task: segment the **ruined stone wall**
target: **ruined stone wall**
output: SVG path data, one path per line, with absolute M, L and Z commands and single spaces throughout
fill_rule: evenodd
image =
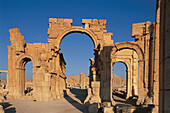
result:
M 7 84 L 10 92 L 9 95 L 14 98 L 20 98 L 24 96 L 25 72 L 25 64 L 30 61 L 34 62 L 33 63 L 33 99 L 41 101 L 45 101 L 52 100 L 56 98 L 60 98 L 64 96 L 64 92 L 63 91 L 66 87 L 66 72 L 65 67 L 66 63 L 63 56 L 60 52 L 60 44 L 62 40 L 67 34 L 75 32 L 87 34 L 92 40 L 94 44 L 94 51 L 95 59 L 90 59 L 91 62 L 89 78 L 89 84 L 91 89 L 88 90 L 89 94 L 88 96 L 90 104 L 93 105 L 97 103 L 97 105 L 102 102 L 101 106 L 109 107 L 115 103 L 112 97 L 112 68 L 114 63 L 120 61 L 126 64 L 127 68 L 128 80 L 128 92 L 129 96 L 138 96 L 137 104 L 149 104 L 153 102 L 156 106 L 156 100 L 153 100 L 158 97 L 157 86 L 159 86 L 157 83 L 157 75 L 150 70 L 158 72 L 157 68 L 153 67 L 153 65 L 157 65 L 157 55 L 152 55 L 153 51 L 158 52 L 156 48 L 152 49 L 154 42 L 151 43 L 151 35 L 149 32 L 149 27 L 151 23 L 149 21 L 141 23 L 137 23 L 132 25 L 132 37 L 135 37 L 135 42 L 129 42 L 113 43 L 113 40 L 111 40 L 112 33 L 107 33 L 106 26 L 106 20 L 88 19 L 83 19 L 82 22 L 85 26 L 84 28 L 79 26 L 71 26 L 72 22 L 72 19 L 63 19 L 49 18 L 48 39 L 48 43 L 37 43 L 31 44 L 25 43 L 24 38 L 19 29 L 15 28 L 9 30 L 10 36 L 11 46 L 8 46 L 8 80 Z M 153 96 L 148 95 L 151 90 L 155 91 L 157 93 Z M 149 60 L 155 56 L 154 60 Z M 147 99 L 151 100 L 150 103 Z M 148 84 L 150 82 L 153 84 Z M 156 83 L 152 83 L 154 81 Z
M 97 52 L 97 59 L 95 59 L 95 62 L 98 62 L 98 65 L 96 65 L 96 73 L 100 80 L 100 89 L 101 101 L 106 101 L 114 103 L 112 98 L 111 95 L 112 95 L 111 91 L 112 81 L 111 83 L 112 77 L 111 79 L 112 69 L 113 63 L 120 61 L 126 64 L 128 68 L 127 71 L 127 75 L 131 75 L 128 79 L 129 83 L 127 84 L 130 96 L 138 96 L 138 99 L 137 104 L 151 104 L 153 103 L 152 98 L 154 98 L 152 95 L 151 99 L 148 94 L 152 89 L 149 83 L 154 81 L 152 76 L 151 78 L 151 67 L 153 71 L 153 62 L 151 63 L 150 59 L 152 56 L 150 55 L 153 55 L 154 51 L 151 46 L 151 36 L 152 36 L 149 29 L 151 23 L 148 21 L 149 22 L 137 23 L 132 25 L 132 37 L 135 37 L 135 42 L 125 42 L 117 43 L 110 45 L 105 45 L 101 51 Z M 133 52 L 131 53 L 135 53 L 135 55 L 131 54 L 129 54 L 130 52 L 126 51 L 122 54 L 119 54 L 120 51 L 124 52 L 122 51 L 125 50 L 129 50 Z M 129 57 L 125 56 L 128 54 L 131 56 Z M 130 58 L 130 62 L 129 60 L 128 58 Z
M 8 46 L 8 79 L 7 77 L 8 85 L 8 89 L 10 90 L 9 97 L 14 98 L 18 98 L 18 99 L 26 95 L 24 94 L 25 90 L 25 66 L 27 62 L 32 61 L 33 65 L 33 98 L 34 100 L 45 101 L 52 100 L 51 94 L 55 95 L 53 96 L 55 99 L 56 95 L 56 90 L 53 90 L 58 88 L 60 87 L 54 87 L 53 85 L 56 84 L 56 81 L 58 81 L 57 83 L 63 85 L 63 87 L 59 89 L 63 90 L 65 89 L 65 82 L 63 82 L 63 80 L 65 81 L 65 66 L 66 64 L 63 57 L 61 53 L 57 52 L 50 44 L 46 43 L 32 43 L 34 44 L 25 43 L 23 35 L 21 34 L 19 29 L 17 28 L 9 29 L 10 35 L 11 46 Z M 58 94 L 63 98 L 63 94 Z M 59 65 L 57 65 L 57 59 Z M 51 92 L 51 86 L 53 89 Z
M 79 76 L 81 75 L 74 75 L 72 76 L 67 76 L 66 82 L 67 80 L 66 84 L 67 82 L 67 87 L 72 88 L 77 87 L 81 86 L 80 77 L 81 78 L 84 78 Z M 89 88 L 89 77 L 86 77 L 85 75 L 84 80 L 84 88 L 83 89 L 87 88 L 88 86 Z M 81 79 L 82 80 L 84 79 Z M 82 87 L 80 87 L 80 88 L 81 88 Z

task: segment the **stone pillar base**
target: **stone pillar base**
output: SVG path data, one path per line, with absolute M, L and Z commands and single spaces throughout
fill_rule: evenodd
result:
M 98 113 L 98 109 L 100 108 L 99 103 L 92 103 L 94 104 L 90 104 L 88 108 L 89 113 Z
M 153 104 L 152 99 L 153 98 L 146 97 L 145 100 L 144 104 L 146 105 L 151 104 Z
M 93 81 L 91 87 L 92 85 L 92 91 L 89 87 L 88 90 L 88 96 L 87 96 L 85 101 L 84 102 L 87 107 L 88 105 L 88 109 L 89 113 L 97 113 L 99 109 L 101 106 L 100 105 L 101 101 L 100 96 L 100 82 L 98 81 Z
M 155 106 L 152 111 L 152 113 L 159 113 L 159 106 Z
M 56 95 L 56 99 L 60 99 L 60 95 Z
M 89 106 L 90 103 L 89 102 L 90 97 L 92 96 L 91 92 L 91 88 L 89 88 L 87 89 L 88 93 L 88 94 L 84 102 L 85 105 L 88 106 Z
M 114 107 L 103 107 L 102 111 L 104 112 L 102 113 L 114 113 Z
M 136 102 L 136 105 L 143 105 L 144 101 L 144 99 L 140 98 L 138 98 Z

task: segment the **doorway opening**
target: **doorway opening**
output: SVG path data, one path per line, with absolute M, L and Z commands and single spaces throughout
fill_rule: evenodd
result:
M 25 66 L 25 91 L 24 91 L 26 96 L 32 96 L 33 86 L 33 67 L 32 69 L 33 65 L 31 60 L 27 62 Z
M 112 86 L 113 94 L 114 92 L 117 96 L 118 95 L 123 98 L 126 98 L 127 92 L 127 86 L 128 84 L 127 77 L 128 79 L 127 75 L 128 77 L 127 72 L 127 67 L 125 63 L 121 62 L 117 62 L 113 64 L 112 79 Z

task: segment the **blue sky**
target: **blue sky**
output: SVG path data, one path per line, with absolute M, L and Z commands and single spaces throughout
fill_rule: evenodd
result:
M 43 0 L 39 1 L 33 0 L 0 0 L 0 63 L 0 70 L 8 70 L 7 51 L 7 45 L 10 45 L 9 32 L 8 32 L 10 28 L 19 28 L 21 32 L 24 36 L 26 43 L 47 43 L 47 39 L 48 37 L 47 33 L 48 25 L 48 18 L 68 18 L 73 19 L 73 26 L 82 26 L 82 19 L 107 19 L 107 31 L 113 33 L 112 39 L 116 42 L 131 41 L 135 41 L 131 36 L 131 29 L 132 23 L 150 21 L 153 23 L 155 20 L 155 9 L 156 0 L 63 0 L 65 1 L 59 0 Z M 85 72 L 88 76 L 89 58 L 93 57 L 93 44 L 91 40 L 88 36 L 81 34 L 70 34 L 64 38 L 61 44 L 61 53 L 62 51 L 67 62 L 67 75 L 79 74 L 81 72 Z M 122 75 L 121 71 L 117 71 L 120 76 Z M 78 53 L 73 54 L 75 50 Z M 87 53 L 84 55 L 85 51 Z M 81 43 L 80 45 L 77 43 Z

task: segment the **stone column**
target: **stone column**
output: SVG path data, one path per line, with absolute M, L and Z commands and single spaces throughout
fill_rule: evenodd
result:
M 138 70 L 139 72 L 138 67 L 138 59 L 135 59 L 134 72 L 133 80 L 134 88 L 134 95 L 137 96 L 138 94 L 138 74 L 139 76 Z
M 92 81 L 92 91 L 93 95 L 91 99 L 90 100 L 91 103 L 101 103 L 100 94 L 100 82 L 98 81 Z
M 51 93 L 54 99 L 56 98 L 56 82 L 55 75 L 52 75 L 51 80 Z
M 126 89 L 127 87 L 127 92 L 126 99 L 128 99 L 131 95 L 132 97 L 132 87 L 131 80 L 132 82 L 131 78 L 132 74 L 131 71 L 133 70 L 130 69 L 128 69 L 126 70 L 127 76 L 126 80 L 127 78 L 127 83 L 126 87 L 127 85 Z
M 59 74 L 58 81 L 58 85 L 60 94 L 60 98 L 62 98 L 63 91 L 62 90 L 62 86 L 61 81 L 62 83 L 61 78 Z
M 65 89 L 65 85 L 64 78 L 63 79 L 60 75 L 59 77 L 59 85 L 60 97 L 63 98 L 64 97 L 64 93 L 63 90 Z
M 81 89 L 85 89 L 85 73 L 80 73 L 80 87 Z
M 106 60 L 104 68 L 105 72 L 102 74 L 106 75 L 103 77 L 101 83 L 102 81 L 102 85 L 105 87 L 102 87 L 102 93 L 101 91 L 102 95 L 102 101 L 108 102 L 112 103 L 110 102 L 115 103 L 111 101 L 113 101 L 112 96 L 112 82 L 111 84 L 112 81 L 111 80 L 112 76 L 111 78 L 112 72 L 112 66 L 113 68 L 111 61 L 111 60 L 107 61 Z
M 100 98 L 100 82 L 98 81 L 93 81 L 91 82 L 92 94 L 89 100 L 89 102 L 90 106 L 89 104 L 88 109 L 89 113 L 98 113 L 98 109 L 100 108 L 101 99 Z
M 21 92 L 20 92 L 22 97 L 23 96 L 25 95 L 25 68 L 22 69 L 22 74 L 20 76 L 20 80 L 21 84 L 20 89 L 21 87 Z
M 160 73 L 160 78 L 159 83 L 160 81 L 160 87 L 159 85 L 160 90 L 155 90 L 156 95 L 154 95 L 155 102 L 154 102 L 156 106 L 159 105 L 159 112 L 162 113 L 170 113 L 170 2 L 169 0 L 157 0 L 157 7 L 159 7 L 159 2 L 161 1 L 160 6 L 160 52 L 155 50 L 155 53 L 160 54 L 160 58 L 155 56 L 155 57 L 159 59 L 155 59 L 160 62 L 155 66 L 159 65 Z M 154 87 L 158 89 L 158 84 L 154 83 Z M 157 96 L 159 96 L 156 94 L 160 94 L 159 97 L 160 101 L 158 105 L 158 100 Z M 159 29 L 155 32 L 159 34 Z M 159 16 L 159 12 L 157 15 L 157 19 Z M 157 45 L 159 45 L 159 42 L 156 42 Z M 159 9 L 156 10 L 159 11 Z M 159 51 L 159 48 L 157 48 L 158 49 Z M 156 69 L 158 68 L 157 66 Z
M 19 88 L 20 84 L 19 78 L 21 71 L 21 69 L 20 68 L 16 68 L 15 71 L 15 75 L 16 75 L 14 79 L 15 83 L 16 84 L 14 84 L 9 88 L 13 89 L 13 92 L 10 94 L 14 97 L 12 98 L 18 98 L 15 96 L 19 95 L 19 90 L 20 92 Z
M 57 75 L 56 78 L 56 98 L 59 99 L 60 98 L 60 94 L 59 81 L 59 75 Z
M 35 76 L 37 68 L 34 66 L 32 67 L 33 75 L 33 79 L 32 77 L 33 81 L 32 79 L 33 89 L 33 96 L 35 91 L 36 93 L 36 90 L 35 80 L 36 74 Z
M 150 40 L 150 34 L 147 34 L 145 38 L 145 47 L 144 45 L 145 49 L 144 52 L 145 56 L 144 54 L 145 60 L 145 78 L 144 79 L 145 81 L 146 93 L 148 92 L 148 85 L 149 71 L 150 67 L 149 66 L 149 58 L 150 54 L 149 54 Z
M 16 86 L 13 87 L 15 87 L 14 90 L 15 88 L 14 93 L 14 98 L 18 98 L 17 99 L 24 95 L 24 89 L 25 91 L 24 84 L 25 86 L 24 82 L 25 84 L 25 69 L 21 68 L 16 68 L 16 71 L 15 75 L 16 73 L 16 78 L 14 79 L 16 79 L 15 83 L 16 81 Z M 24 81 L 23 79 L 24 77 Z
M 139 96 L 138 94 L 138 99 L 136 104 L 138 105 L 143 104 L 145 96 L 144 98 L 144 83 L 143 79 L 144 69 L 143 71 L 144 67 L 143 68 L 144 64 L 144 61 L 139 61 L 139 77 L 138 81 L 139 87 L 138 88 L 138 92 Z

